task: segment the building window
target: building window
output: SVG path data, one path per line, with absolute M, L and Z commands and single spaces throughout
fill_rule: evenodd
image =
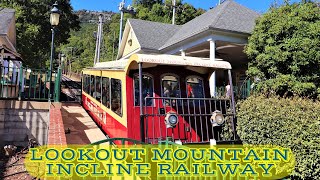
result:
M 151 99 L 147 99 L 147 103 L 145 99 L 147 97 L 153 97 L 154 92 L 153 89 L 153 79 L 151 76 L 147 75 L 143 75 L 142 78 L 142 90 L 143 102 L 144 106 L 152 106 L 153 104 L 153 100 Z M 137 74 L 134 78 L 134 90 L 135 88 L 134 94 L 135 92 L 134 96 L 135 106 L 140 106 L 140 103 L 139 78 Z
M 187 77 L 186 79 L 186 83 L 187 97 L 190 98 L 203 98 L 205 97 L 204 93 L 204 89 L 203 80 L 200 78 L 196 76 L 191 76 L 193 77 Z
M 109 78 L 105 77 L 103 77 L 102 80 L 102 104 L 108 108 L 110 108 L 110 87 L 109 82 L 110 84 Z
M 169 97 L 180 98 L 181 96 L 179 81 L 178 77 L 173 75 L 166 75 L 162 77 L 161 82 L 162 80 L 161 86 L 162 84 L 162 97 Z
M 94 97 L 97 101 L 101 102 L 101 84 L 100 80 L 101 82 L 101 78 L 100 76 L 96 76 L 95 79 L 95 89 L 93 95 L 93 99 Z
M 115 79 L 111 79 L 111 110 L 117 114 L 121 116 L 122 114 L 122 109 L 121 102 L 122 104 L 121 93 L 121 80 Z

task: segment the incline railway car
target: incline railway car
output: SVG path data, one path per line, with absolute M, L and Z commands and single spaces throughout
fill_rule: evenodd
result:
M 156 144 L 161 141 L 168 140 L 179 144 L 212 143 L 234 142 L 236 140 L 235 125 L 235 105 L 232 87 L 231 64 L 221 60 L 212 61 L 200 58 L 168 55 L 151 55 L 135 54 L 130 57 L 130 59 L 99 63 L 92 68 L 88 68 L 83 70 L 82 104 L 100 127 L 111 138 L 125 138 L 138 140 L 150 144 Z M 228 97 L 211 97 L 210 92 L 209 79 L 214 71 L 216 78 L 226 82 L 230 88 Z M 219 74 L 225 76 L 225 78 L 218 78 Z

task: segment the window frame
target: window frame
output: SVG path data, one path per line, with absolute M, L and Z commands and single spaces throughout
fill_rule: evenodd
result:
M 161 97 L 165 97 L 163 95 L 163 81 L 162 79 L 166 76 L 172 76 L 176 77 L 178 81 L 178 85 L 180 93 L 179 92 L 179 97 L 174 97 L 177 98 L 181 98 L 181 88 L 180 84 L 181 82 L 181 78 L 177 75 L 173 73 L 164 73 L 166 74 L 162 74 L 160 77 L 161 94 Z
M 95 97 L 92 96 L 94 99 L 101 103 L 102 101 L 102 88 L 101 84 L 102 86 L 101 78 L 102 80 L 101 76 L 95 76 L 95 85 L 94 83 L 95 87 L 95 92 L 98 92 L 96 88 L 97 86 L 97 81 L 99 78 L 100 93 L 99 91 L 100 95 L 100 101 Z
M 90 90 L 89 94 L 92 98 L 93 97 L 92 86 L 93 84 L 94 86 L 94 92 L 95 90 L 95 75 L 90 75 Z M 93 77 L 94 78 L 92 78 L 92 77 Z M 93 79 L 93 82 L 92 80 Z
M 133 74 L 133 106 L 136 107 L 140 107 L 140 105 L 137 106 L 135 103 L 136 98 L 135 95 L 135 77 L 139 78 L 139 74 L 138 73 L 134 73 L 136 74 Z M 155 93 L 154 84 L 155 80 L 154 82 L 154 76 L 152 74 L 148 73 L 142 73 L 142 77 L 144 75 L 148 76 L 152 78 L 152 87 L 153 89 L 152 96 L 155 97 Z M 155 99 L 153 99 L 152 104 L 151 106 L 147 106 L 143 105 L 145 107 L 155 107 Z
M 123 117 L 123 100 L 122 91 L 123 87 L 122 86 L 122 81 L 121 79 L 113 78 L 109 78 L 110 80 L 110 87 L 109 85 L 110 89 L 110 110 L 114 113 L 121 117 Z M 115 111 L 112 109 L 112 80 L 116 80 L 120 81 L 120 109 L 121 113 L 119 114 Z
M 109 108 L 105 103 L 104 105 L 102 97 L 101 99 L 101 104 L 106 107 L 106 108 L 111 110 L 111 101 L 110 103 L 111 99 L 110 101 L 111 97 L 111 80 L 110 80 L 111 78 L 110 77 L 100 76 L 102 77 L 101 80 L 102 85 L 101 83 L 102 87 L 101 85 L 101 93 L 102 93 L 101 96 L 104 96 L 102 95 L 103 93 L 102 94 L 103 90 L 102 92 L 103 85 L 103 78 L 106 78 L 108 80 L 108 84 L 107 82 L 108 86 L 109 101 Z M 108 102 L 108 98 L 107 101 L 105 102 Z
M 186 92 L 186 97 L 189 98 L 188 95 L 188 86 L 187 88 L 188 83 L 188 79 L 191 78 L 197 78 L 201 80 L 202 82 L 202 92 L 204 97 L 201 98 L 206 98 L 204 87 L 204 79 L 202 77 L 195 75 L 190 75 L 185 78 Z
M 82 91 L 85 92 L 86 80 L 86 74 L 83 74 L 82 77 Z

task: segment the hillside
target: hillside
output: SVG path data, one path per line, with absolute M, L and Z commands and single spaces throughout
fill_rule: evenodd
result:
M 98 20 L 99 15 L 102 14 L 104 19 L 104 21 L 111 21 L 111 17 L 116 13 L 109 11 L 100 11 L 102 12 L 97 11 L 81 10 L 77 11 L 75 11 L 75 14 L 79 17 L 79 21 L 82 23 L 96 23 Z

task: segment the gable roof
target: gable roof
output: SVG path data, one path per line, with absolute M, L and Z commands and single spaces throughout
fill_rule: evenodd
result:
M 0 6 L 0 34 L 7 34 L 9 29 L 10 23 L 11 25 L 12 20 L 14 17 L 15 11 L 14 9 L 2 8 Z
M 0 45 L 0 54 L 3 49 L 4 51 L 4 53 L 9 53 L 13 55 L 14 57 L 15 55 L 15 60 L 22 61 L 21 55 L 18 53 L 10 49 L 4 45 Z
M 198 34 L 205 32 L 209 30 L 217 30 L 250 35 L 253 30 L 255 25 L 255 21 L 260 15 L 260 14 L 248 8 L 237 3 L 232 0 L 226 0 L 221 4 L 216 7 L 197 17 L 183 25 L 175 25 L 163 23 L 142 20 L 136 19 L 128 19 L 127 24 L 129 24 L 137 38 L 141 49 L 157 53 L 178 43 L 188 39 Z M 121 42 L 124 43 L 125 41 Z
M 240 33 L 250 34 L 253 30 L 255 23 L 256 18 L 260 16 L 258 13 L 231 0 L 227 0 L 221 4 L 183 25 L 178 32 L 176 32 L 174 36 L 161 47 L 161 49 L 168 47 L 193 36 L 200 33 L 210 29 L 229 31 Z
M 137 38 L 142 49 L 155 50 L 159 50 L 161 46 L 165 44 L 181 27 L 182 26 L 175 25 L 156 22 L 142 20 L 136 19 L 129 19 L 128 21 L 130 24 Z

